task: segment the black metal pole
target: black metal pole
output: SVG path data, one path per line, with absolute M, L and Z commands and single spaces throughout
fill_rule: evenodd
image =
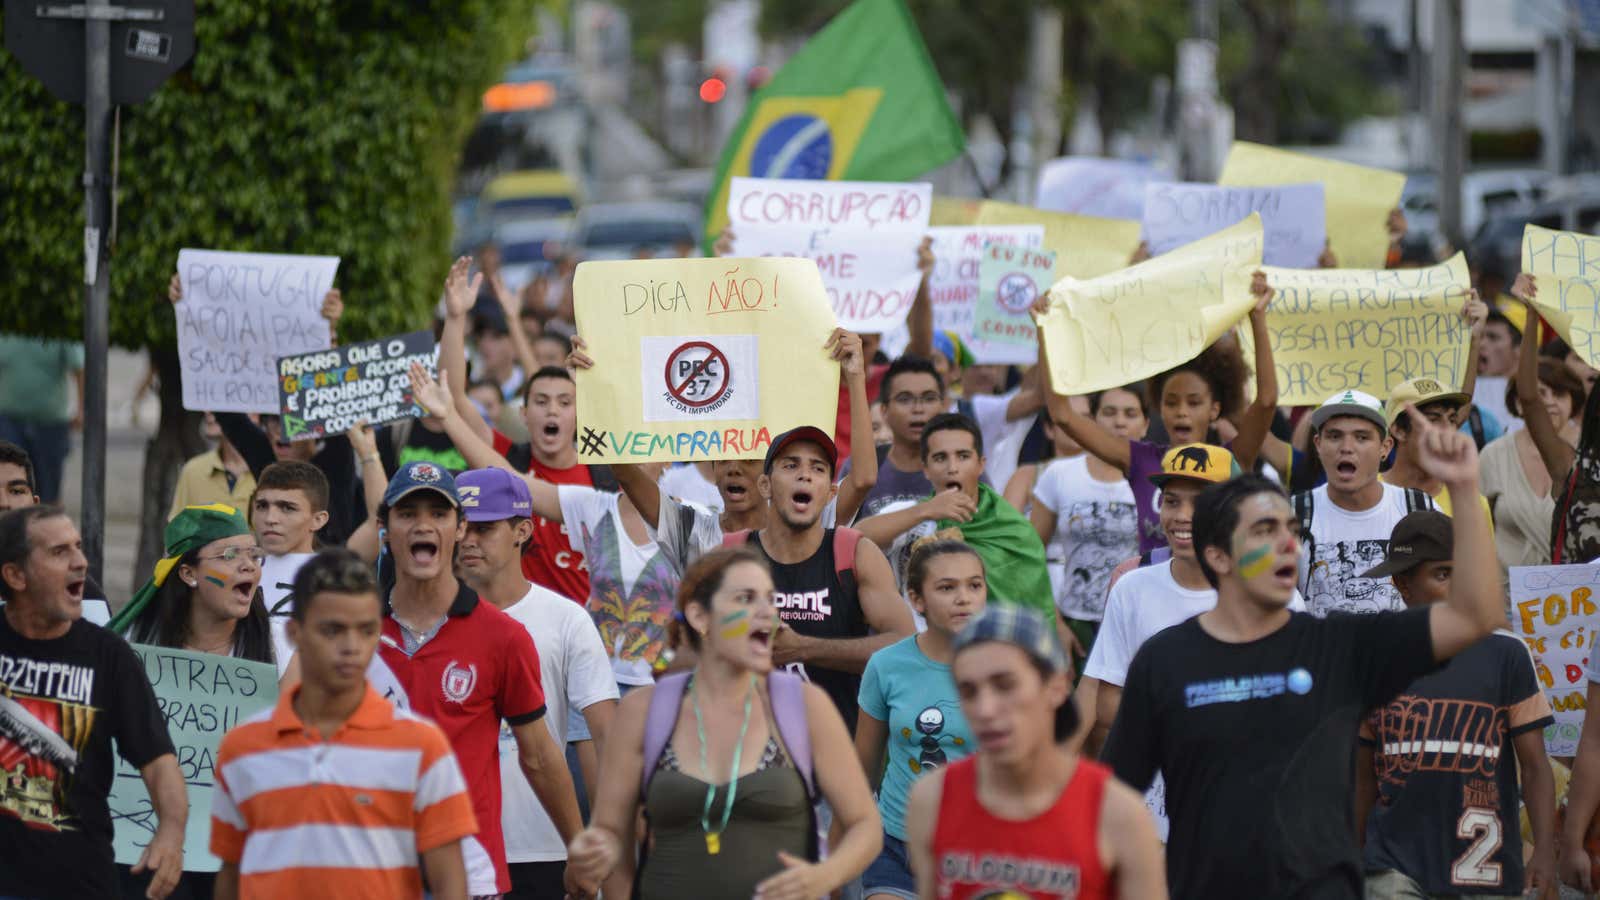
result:
M 106 250 L 109 220 L 110 24 L 107 18 L 94 16 L 94 8 L 108 5 L 107 0 L 86 0 L 91 13 L 85 20 L 86 71 L 85 92 L 86 164 L 84 176 L 85 204 L 85 296 L 84 313 L 85 383 L 83 403 L 82 511 L 81 518 L 83 543 L 91 577 L 101 582 L 104 559 L 109 275 Z

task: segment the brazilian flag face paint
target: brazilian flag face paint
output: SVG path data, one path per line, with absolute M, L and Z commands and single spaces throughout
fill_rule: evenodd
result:
M 1249 580 L 1267 572 L 1271 567 L 1274 560 L 1271 544 L 1264 544 L 1246 552 L 1239 556 L 1239 573 L 1244 579 Z

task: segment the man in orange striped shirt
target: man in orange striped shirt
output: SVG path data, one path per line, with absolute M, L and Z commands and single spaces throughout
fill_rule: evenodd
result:
M 216 759 L 210 849 L 222 862 L 214 893 L 217 900 L 315 896 L 354 898 L 422 898 L 424 872 L 434 899 L 465 900 L 468 891 L 460 841 L 478 830 L 465 782 L 445 736 L 427 720 L 393 707 L 366 683 L 366 675 L 382 629 L 382 606 L 370 569 L 347 550 L 333 547 L 305 564 L 295 578 L 289 635 L 296 645 L 302 681 L 281 696 L 274 709 L 249 719 L 224 736 Z

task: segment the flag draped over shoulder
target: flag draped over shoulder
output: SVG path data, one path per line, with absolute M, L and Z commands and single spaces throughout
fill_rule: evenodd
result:
M 1013 604 L 1030 608 L 1052 620 L 1055 615 L 1054 594 L 1049 580 L 1045 549 L 1031 523 L 1006 502 L 993 488 L 980 482 L 977 508 L 970 521 L 938 520 L 938 530 L 959 529 L 963 540 L 975 549 L 985 564 L 990 602 Z
M 888 181 L 913 179 L 949 161 L 964 149 L 964 136 L 947 101 L 945 90 L 903 0 L 856 0 L 815 35 L 757 92 L 723 147 L 705 217 L 707 247 L 727 224 L 726 204 L 730 180 L 734 175 L 771 178 Z

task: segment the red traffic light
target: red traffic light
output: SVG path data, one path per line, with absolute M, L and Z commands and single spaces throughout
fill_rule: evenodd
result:
M 725 96 L 727 88 L 726 84 L 720 77 L 712 76 L 703 81 L 699 89 L 699 96 L 705 103 L 717 103 Z

